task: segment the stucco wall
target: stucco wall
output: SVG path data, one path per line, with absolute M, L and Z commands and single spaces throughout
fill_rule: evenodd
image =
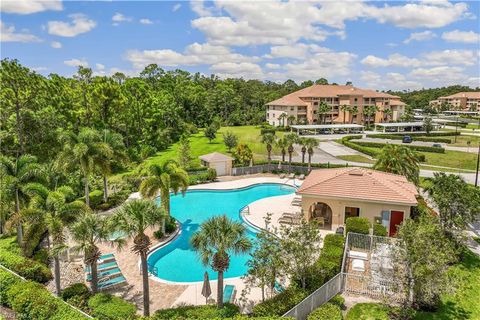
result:
M 381 217 L 382 211 L 404 211 L 404 219 L 408 218 L 410 214 L 410 205 L 401 205 L 381 203 L 369 202 L 354 200 L 315 197 L 302 195 L 302 211 L 306 220 L 310 220 L 310 207 L 317 202 L 322 202 L 328 205 L 332 211 L 332 230 L 335 230 L 339 225 L 344 225 L 345 207 L 353 207 L 360 208 L 360 217 L 367 217 L 371 223 L 375 223 L 375 217 Z
M 232 166 L 233 168 L 232 160 L 226 160 L 228 161 L 210 162 L 208 163 L 208 167 L 211 168 L 216 169 L 218 168 L 216 167 L 222 166 L 224 169 L 225 167 L 225 174 L 221 174 L 217 169 L 217 173 L 218 176 L 225 175 L 231 175 L 232 173 Z

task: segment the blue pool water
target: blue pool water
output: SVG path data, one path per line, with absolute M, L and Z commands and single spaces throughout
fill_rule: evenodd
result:
M 204 272 L 208 271 L 210 279 L 217 280 L 217 273 L 210 268 L 203 266 L 196 253 L 192 248 L 189 241 L 193 233 L 198 230 L 201 223 L 210 217 L 225 214 L 230 218 L 237 221 L 242 221 L 239 215 L 239 210 L 245 206 L 259 199 L 275 196 L 290 194 L 296 190 L 292 187 L 279 184 L 269 183 L 271 184 L 259 184 L 240 189 L 222 190 L 196 190 L 188 191 L 184 197 L 180 194 L 171 196 L 171 215 L 182 224 L 182 232 L 176 239 L 167 245 L 153 252 L 148 258 L 149 267 L 154 267 L 158 277 L 164 280 L 176 282 L 192 282 L 203 281 Z M 239 277 L 245 274 L 247 270 L 246 263 L 249 257 L 248 255 L 231 255 L 230 267 L 225 274 L 225 278 Z M 255 230 L 248 228 L 248 236 L 255 240 Z

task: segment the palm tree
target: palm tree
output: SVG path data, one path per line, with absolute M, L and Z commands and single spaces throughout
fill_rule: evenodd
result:
M 286 139 L 285 135 L 284 137 L 279 138 L 276 142 L 277 147 L 281 149 L 282 157 L 282 162 L 285 162 L 286 151 L 286 147 L 287 149 L 289 145 L 289 141 Z
M 374 105 L 366 105 L 368 106 L 364 106 L 364 108 L 363 112 L 365 117 L 366 117 L 367 121 L 367 127 L 369 127 L 370 123 L 370 117 L 376 115 L 374 114 L 378 111 L 378 107 Z
M 307 138 L 300 137 L 298 140 L 298 143 L 302 146 L 301 150 L 302 156 L 302 164 L 306 163 L 305 162 L 305 155 L 307 151 Z
M 27 196 L 23 191 L 28 184 L 37 181 L 42 175 L 41 167 L 37 162 L 37 158 L 31 155 L 22 155 L 14 161 L 6 157 L 0 157 L 0 170 L 2 170 L 2 177 L 8 184 L 5 188 L 11 195 L 15 202 L 15 208 L 14 219 L 18 219 L 22 207 L 26 206 Z M 21 246 L 23 239 L 23 232 L 21 223 L 17 222 L 17 241 Z
M 284 126 L 285 126 L 285 119 L 287 116 L 287 114 L 285 113 L 283 113 L 279 115 L 278 120 L 281 121 L 281 125 Z
M 349 111 L 350 111 L 351 107 L 348 105 L 345 104 L 340 106 L 340 109 L 343 113 L 343 124 L 347 123 L 346 122 L 346 112 Z
M 294 147 L 293 146 L 298 140 L 298 135 L 294 133 L 290 133 L 285 136 L 286 140 L 287 138 L 288 144 L 289 163 L 289 173 L 290 171 L 292 159 L 292 155 L 294 151 Z
M 140 256 L 142 272 L 143 286 L 143 292 L 144 316 L 148 317 L 150 315 L 149 300 L 149 286 L 148 273 L 147 256 L 151 243 L 150 238 L 145 234 L 145 230 L 158 224 L 165 215 L 165 213 L 163 209 L 156 206 L 155 202 L 151 200 L 135 200 L 128 202 L 119 209 L 116 212 L 112 219 L 112 222 L 116 229 L 125 232 L 128 236 L 133 239 L 134 244 L 131 250 Z
M 272 147 L 275 143 L 276 141 L 276 137 L 274 134 L 270 133 L 266 133 L 261 136 L 261 142 L 266 145 L 267 152 L 268 156 L 268 165 L 270 169 L 271 160 L 271 157 Z
M 230 254 L 245 254 L 251 249 L 252 244 L 247 235 L 245 226 L 241 223 L 229 219 L 226 215 L 223 215 L 210 218 L 200 225 L 200 229 L 192 235 L 191 244 L 200 257 L 202 262 L 205 266 L 210 265 L 214 271 L 218 272 L 217 293 L 217 308 L 223 308 L 223 274 L 229 268 L 230 258 Z
M 82 128 L 78 134 L 74 134 L 73 132 L 65 132 L 61 134 L 59 139 L 63 146 L 63 150 L 58 154 L 57 164 L 65 170 L 71 170 L 75 167 L 79 167 L 84 177 L 85 199 L 87 206 L 90 206 L 89 190 L 89 179 L 95 168 L 100 165 L 102 159 L 112 158 L 113 152 L 111 148 L 107 143 L 103 142 L 99 133 L 92 129 L 86 128 Z
M 386 116 L 387 123 L 388 122 L 389 122 L 391 117 L 393 113 L 394 112 L 390 109 L 384 109 L 383 112 L 384 116 Z
M 31 199 L 29 208 L 21 213 L 31 222 L 39 225 L 39 220 L 45 220 L 48 235 L 52 240 L 51 254 L 54 259 L 54 270 L 56 291 L 57 295 L 61 295 L 60 268 L 59 255 L 66 248 L 64 231 L 65 226 L 72 223 L 77 215 L 84 212 L 89 209 L 84 203 L 75 199 L 75 195 L 73 191 L 70 187 L 64 186 L 60 187 L 55 190 L 50 190 L 42 184 L 36 183 L 31 183 L 26 187 L 25 192 L 30 195 Z
M 358 113 L 358 106 L 352 106 L 350 110 L 351 118 L 350 123 L 353 123 L 353 117 L 357 115 Z
M 292 125 L 296 119 L 297 118 L 293 115 L 291 115 L 287 117 L 287 123 L 288 125 Z
M 317 139 L 313 138 L 306 138 L 305 145 L 307 149 L 308 155 L 308 171 L 312 170 L 311 169 L 311 159 L 314 153 L 314 148 L 318 146 L 319 145 L 319 141 Z
M 72 238 L 76 243 L 76 245 L 73 249 L 78 252 L 81 252 L 84 256 L 84 261 L 87 266 L 89 266 L 92 277 L 91 286 L 93 294 L 97 292 L 98 283 L 97 262 L 102 253 L 98 247 L 98 243 L 104 241 L 110 241 L 110 228 L 106 219 L 102 216 L 95 214 L 89 210 L 88 210 L 79 216 L 74 224 L 69 227 Z M 121 244 L 121 239 L 112 241 Z
M 318 111 L 318 112 L 321 118 L 321 123 L 325 123 L 326 122 L 325 120 L 326 116 L 325 118 L 326 113 L 331 112 L 332 108 L 326 102 L 322 102 L 319 104 Z
M 410 148 L 404 146 L 400 146 L 392 144 L 388 144 L 383 147 L 379 156 L 372 169 L 403 175 L 410 181 L 416 184 L 419 182 L 419 166 L 418 159 L 415 154 Z
M 177 162 L 173 160 L 169 160 L 161 164 L 152 164 L 148 169 L 149 176 L 144 180 L 142 182 L 140 186 L 140 192 L 143 197 L 150 198 L 154 198 L 160 193 L 161 204 L 166 213 L 167 218 L 170 214 L 170 194 L 171 190 L 176 195 L 180 190 L 183 194 L 187 189 L 189 184 L 189 178 L 187 172 L 178 166 Z M 164 233 L 165 224 L 162 222 L 162 230 Z
M 104 130 L 103 135 L 103 142 L 107 144 L 110 148 L 112 152 L 104 154 L 105 158 L 99 158 L 97 162 L 99 168 L 103 176 L 104 202 L 108 202 L 108 177 L 111 173 L 111 169 L 113 162 L 125 162 L 129 159 L 125 151 L 125 146 L 123 142 L 123 138 L 121 134 L 116 133 L 109 130 Z

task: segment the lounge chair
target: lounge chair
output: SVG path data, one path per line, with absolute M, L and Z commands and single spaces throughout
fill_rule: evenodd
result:
M 365 264 L 364 260 L 357 259 L 353 259 L 352 264 L 352 269 L 353 271 L 364 272 L 365 270 Z
M 296 216 L 283 216 L 278 219 L 278 223 L 281 224 L 298 225 L 301 223 L 301 219 L 303 218 Z
M 350 258 L 364 260 L 368 260 L 368 255 L 367 253 L 358 251 L 350 250 L 348 254 L 348 255 Z
M 290 174 L 289 174 L 288 178 L 291 179 L 295 179 L 295 175 L 296 174 L 292 173 Z
M 283 173 L 282 174 L 281 173 L 279 177 L 281 178 L 279 179 L 283 179 L 287 176 Z
M 117 268 L 118 266 L 115 260 L 111 262 L 103 263 L 98 264 L 97 267 L 97 271 L 104 270 L 112 268 Z M 85 271 L 90 273 L 91 272 L 90 267 L 91 266 L 86 266 L 85 269 Z
M 121 272 L 119 268 L 113 268 L 115 269 L 110 269 L 96 273 L 98 274 L 97 278 L 100 279 L 107 277 L 110 277 L 117 274 L 121 274 Z M 89 273 L 87 275 L 87 281 L 91 281 L 92 279 L 92 275 L 93 274 Z
M 223 302 L 224 303 L 233 303 L 235 296 L 236 290 L 234 285 L 225 285 L 224 289 Z
M 98 285 L 98 289 L 101 290 L 107 289 L 121 284 L 126 283 L 126 279 L 123 275 L 120 275 L 107 279 L 99 281 Z
M 300 174 L 298 178 L 300 180 L 304 180 L 305 179 L 305 175 L 304 174 Z

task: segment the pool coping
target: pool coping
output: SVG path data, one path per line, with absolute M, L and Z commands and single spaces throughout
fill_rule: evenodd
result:
M 282 182 L 256 182 L 243 187 L 235 188 L 220 189 L 212 188 L 197 188 L 185 191 L 187 192 L 196 191 L 217 191 L 224 192 L 235 190 L 241 190 L 250 188 L 257 185 L 272 184 L 285 185 L 291 187 L 298 191 L 298 188 L 293 179 Z M 147 266 L 149 257 L 156 251 L 166 246 L 176 239 L 182 232 L 182 225 L 179 221 L 175 219 L 179 226 L 175 234 L 174 234 L 168 239 L 164 242 L 162 242 L 152 247 L 147 255 Z M 149 272 L 149 278 L 154 281 L 167 284 L 182 285 L 193 285 L 203 283 L 203 281 L 183 282 L 179 282 L 166 280 L 154 275 Z M 243 223 L 253 228 L 258 232 L 263 229 L 253 224 L 242 216 L 242 210 L 253 202 L 252 202 L 247 205 L 241 208 L 239 212 L 239 215 Z M 246 275 L 244 275 L 237 277 L 232 277 L 224 278 L 224 280 L 230 280 L 241 279 Z M 216 282 L 219 280 L 215 279 L 208 282 Z M 141 263 L 140 260 L 138 263 L 139 267 Z M 259 199 L 254 202 L 261 200 Z M 289 182 L 293 184 L 287 183 Z

